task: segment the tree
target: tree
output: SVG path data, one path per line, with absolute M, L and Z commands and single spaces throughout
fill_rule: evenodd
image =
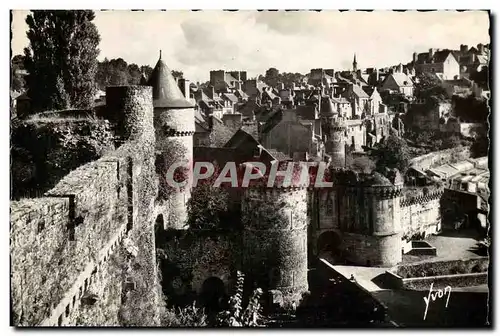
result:
M 409 166 L 411 156 L 410 155 L 410 149 L 405 140 L 391 134 L 383 144 L 378 144 L 376 148 L 370 154 L 375 161 L 376 165 L 376 170 L 384 175 L 387 169 L 392 169 L 396 168 L 403 174 L 405 173 Z
M 183 78 L 183 72 L 181 71 L 176 70 L 172 70 L 171 72 L 174 78 L 180 79 Z
M 447 100 L 451 98 L 445 88 L 441 85 L 441 81 L 435 74 L 429 73 L 422 73 L 417 76 L 417 80 L 415 84 L 415 95 L 417 98 L 424 99 L 431 104 L 436 104 Z
M 365 173 L 368 174 L 372 172 L 376 167 L 375 162 L 374 164 L 373 160 L 366 156 L 362 156 L 358 157 L 354 157 L 351 162 L 349 166 L 354 170 L 361 173 Z
M 93 104 L 96 87 L 95 82 L 97 67 L 98 45 L 100 41 L 100 37 L 96 27 L 92 21 L 95 17 L 94 12 L 89 10 L 34 10 L 26 19 L 28 30 L 29 47 L 24 49 L 25 57 L 25 66 L 28 73 L 26 80 L 32 107 L 36 111 L 51 109 L 59 109 L 68 106 L 80 108 L 88 108 Z
M 15 91 L 23 91 L 25 86 L 25 81 L 20 71 L 25 70 L 24 63 L 24 59 L 25 59 L 23 55 L 17 55 L 12 58 L 11 63 L 11 89 Z
M 480 87 L 484 89 L 488 89 L 489 83 L 489 66 L 487 65 L 482 67 L 480 71 L 476 71 L 472 73 L 471 72 L 470 79 L 477 83 Z
M 454 135 L 444 139 L 443 141 L 443 145 L 444 149 L 453 148 L 459 147 L 461 144 L 460 138 L 458 136 Z
M 127 68 L 129 80 L 129 84 L 133 85 L 137 85 L 141 83 L 140 82 L 142 74 L 140 68 L 137 64 L 133 63 L 131 64 L 129 64 Z
M 141 72 L 143 73 L 146 78 L 149 78 L 153 71 L 153 68 L 151 66 L 147 65 L 144 65 L 140 67 Z
M 269 68 L 266 72 L 264 78 L 264 80 L 269 86 L 276 87 L 278 82 L 280 81 L 280 74 L 278 69 L 274 68 Z

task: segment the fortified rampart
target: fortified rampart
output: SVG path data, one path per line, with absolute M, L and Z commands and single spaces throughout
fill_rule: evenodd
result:
M 416 157 L 410 160 L 410 166 L 416 169 L 420 170 L 425 171 L 433 167 L 441 165 L 446 163 L 450 163 L 454 161 L 458 161 L 467 159 L 471 156 L 470 150 L 466 147 L 461 147 L 460 149 L 452 148 L 430 153 Z M 455 153 L 461 153 L 458 155 Z
M 243 268 L 245 272 L 255 277 L 259 286 L 266 289 L 277 289 L 282 292 L 285 301 L 298 303 L 302 293 L 308 290 L 307 269 L 307 244 L 309 220 L 308 215 L 307 188 L 290 188 L 276 187 L 274 188 L 250 188 L 246 190 L 242 200 L 243 248 Z
M 83 119 L 75 117 L 59 118 L 52 118 L 36 115 L 31 119 L 14 121 L 11 126 L 11 150 L 12 164 L 11 168 L 12 188 L 11 199 L 18 199 L 22 197 L 37 197 L 55 186 L 58 181 L 74 169 L 84 164 L 98 159 L 106 152 L 114 150 L 113 135 L 108 121 L 100 119 Z M 75 113 L 74 109 L 69 111 L 61 111 L 58 113 Z
M 157 182 L 153 159 L 154 147 L 153 112 L 151 88 L 135 86 L 107 88 L 108 112 L 116 115 L 114 122 L 122 127 L 124 144 L 114 151 L 95 161 L 82 166 L 68 174 L 52 189 L 44 197 L 11 202 L 11 257 L 13 324 L 17 326 L 61 325 L 154 325 L 158 323 L 157 308 L 157 281 L 155 257 L 153 221 Z M 123 248 L 124 238 L 132 254 Z M 129 247 L 136 245 L 137 252 Z
M 437 233 L 441 231 L 441 198 L 445 189 L 440 188 L 429 192 L 422 191 L 417 194 L 410 197 L 402 198 L 400 202 L 401 212 L 401 219 L 403 235 L 408 239 L 409 239 L 416 234 L 421 234 L 425 235 Z

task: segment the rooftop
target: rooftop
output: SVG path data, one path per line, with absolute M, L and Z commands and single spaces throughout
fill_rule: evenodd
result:
M 177 84 L 170 70 L 161 58 L 161 53 L 160 57 L 146 85 L 153 86 L 153 104 L 155 108 L 159 107 L 168 108 L 189 108 L 194 107 L 193 103 L 188 101 L 183 94 Z

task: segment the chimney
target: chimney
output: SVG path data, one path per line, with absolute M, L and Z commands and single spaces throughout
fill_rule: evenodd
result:
M 224 114 L 222 117 L 224 125 L 229 128 L 236 130 L 240 128 L 242 124 L 242 116 L 239 112 L 234 114 Z
M 190 81 L 183 78 L 180 78 L 178 81 L 178 85 L 181 91 L 187 100 L 191 99 L 190 98 Z
M 429 50 L 429 62 L 433 62 L 434 50 L 435 49 L 431 48 Z
M 466 53 L 468 50 L 468 45 L 461 44 L 460 47 L 460 52 L 462 53 Z
M 415 51 L 413 54 L 413 63 L 416 63 L 418 55 Z
M 240 79 L 243 83 L 244 82 L 247 80 L 247 72 L 245 71 L 240 71 Z
M 375 68 L 374 71 L 375 75 L 375 79 L 378 84 L 379 81 L 379 72 L 377 68 Z
M 207 119 L 209 130 L 210 131 L 212 131 L 213 127 L 213 108 L 210 108 L 208 112 L 208 116 L 207 114 L 208 120 Z
M 483 54 L 484 52 L 484 45 L 481 43 L 480 42 L 477 46 L 477 51 L 478 49 L 479 54 Z
M 278 89 L 280 90 L 284 90 L 285 88 L 285 87 L 284 83 L 278 83 Z
M 214 99 L 217 97 L 215 91 L 215 89 L 213 85 L 209 85 L 208 90 L 211 95 L 212 96 L 209 98 Z

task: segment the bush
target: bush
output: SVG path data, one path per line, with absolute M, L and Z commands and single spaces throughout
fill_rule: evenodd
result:
M 193 304 L 184 308 L 178 308 L 165 309 L 161 315 L 161 325 L 165 327 L 207 327 L 207 316 L 203 308 L 196 307 L 196 302 L 193 302 Z
M 261 310 L 260 299 L 263 293 L 260 288 L 255 289 L 252 294 L 247 305 L 243 309 L 244 297 L 244 274 L 238 271 L 237 274 L 237 281 L 235 294 L 229 298 L 229 309 L 220 313 L 217 317 L 217 322 L 218 326 L 227 327 L 255 327 L 261 325 Z

